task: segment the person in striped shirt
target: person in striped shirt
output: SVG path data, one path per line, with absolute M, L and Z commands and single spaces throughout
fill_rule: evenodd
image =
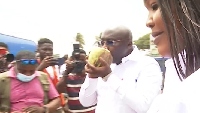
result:
M 64 93 L 64 92 L 68 94 L 68 103 L 67 101 L 68 111 L 70 113 L 95 113 L 95 105 L 93 106 L 87 107 L 83 107 L 79 101 L 79 92 L 81 87 L 84 82 L 86 74 L 84 68 L 84 67 L 86 63 L 86 53 L 84 50 L 80 49 L 79 53 L 77 55 L 76 51 L 73 51 L 72 53 L 72 57 L 68 60 L 66 62 L 66 69 L 63 73 L 63 76 L 57 85 L 57 89 L 59 93 Z

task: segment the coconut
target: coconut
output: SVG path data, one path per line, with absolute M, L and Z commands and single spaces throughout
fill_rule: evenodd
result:
M 91 50 L 88 58 L 88 62 L 92 65 L 96 67 L 101 67 L 101 62 L 100 64 L 99 59 L 100 57 L 106 61 L 108 65 L 112 65 L 111 64 L 113 60 L 113 58 L 109 50 L 103 48 L 97 47 Z

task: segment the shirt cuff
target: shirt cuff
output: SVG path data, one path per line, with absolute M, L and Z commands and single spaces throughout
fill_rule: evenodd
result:
M 84 84 L 83 83 L 82 88 L 87 89 L 90 85 L 90 88 L 93 88 L 91 89 L 96 88 L 98 82 L 98 78 L 90 78 L 87 76 L 86 76 Z
M 111 73 L 106 76 L 102 78 L 104 82 L 106 82 L 112 73 Z

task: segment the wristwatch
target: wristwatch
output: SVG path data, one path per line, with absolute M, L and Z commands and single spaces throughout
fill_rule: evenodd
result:
M 44 110 L 44 113 L 49 113 L 49 108 L 45 106 L 43 106 Z

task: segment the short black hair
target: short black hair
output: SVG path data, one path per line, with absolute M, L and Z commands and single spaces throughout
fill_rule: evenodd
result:
M 19 52 L 18 52 L 16 56 L 16 60 L 27 59 L 27 60 L 36 59 L 36 57 L 35 53 L 34 53 L 30 51 L 21 51 Z
M 75 53 L 79 52 L 81 54 L 86 54 L 86 52 L 82 49 L 78 49 L 80 50 L 74 50 L 72 53 L 72 58 L 75 54 Z
M 78 49 L 80 50 L 74 50 L 72 53 L 72 58 L 77 59 L 76 57 L 76 53 L 83 54 L 87 55 L 86 54 L 86 52 L 82 49 Z
M 4 48 L 8 49 L 8 45 L 3 42 L 0 42 L 0 47 L 4 47 Z
M 53 41 L 49 40 L 51 39 L 45 38 L 41 38 L 38 42 L 38 46 L 40 46 L 45 43 L 53 44 Z

